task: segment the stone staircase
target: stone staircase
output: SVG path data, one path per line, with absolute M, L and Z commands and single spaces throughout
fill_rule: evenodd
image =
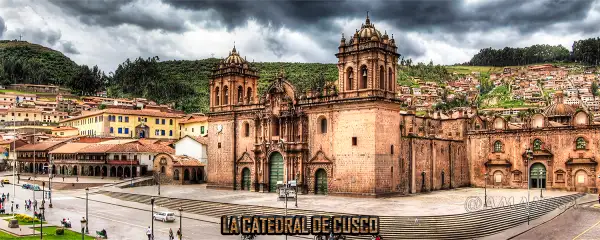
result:
M 486 209 L 474 212 L 451 215 L 427 216 L 380 216 L 380 233 L 384 239 L 470 239 L 479 238 L 495 234 L 527 222 L 527 206 L 525 202 L 509 206 Z M 223 215 L 284 215 L 285 208 L 236 204 L 177 198 L 158 197 L 147 195 L 105 191 L 101 190 L 97 192 L 121 200 L 150 204 L 150 198 L 155 197 L 155 205 L 175 211 L 179 207 L 183 208 L 185 212 L 219 218 Z M 569 203 L 585 195 L 578 193 L 569 195 L 539 200 L 530 203 L 530 220 L 536 219 L 562 206 L 569 206 Z M 287 215 L 349 215 L 351 214 L 295 209 L 288 208 Z M 369 236 L 350 236 L 351 239 L 369 239 Z

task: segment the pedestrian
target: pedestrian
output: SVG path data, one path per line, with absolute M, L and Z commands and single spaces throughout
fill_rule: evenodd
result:
M 14 207 L 15 206 L 11 205 L 11 212 L 14 212 Z M 18 205 L 17 204 L 17 206 L 18 206 Z
M 181 234 L 181 230 L 180 227 L 177 231 L 177 235 L 180 240 L 181 240 L 181 236 L 182 238 Z
M 76 182 L 78 182 L 78 176 L 76 176 Z
M 62 176 L 62 179 L 64 183 L 64 176 Z
M 7 193 L 7 199 L 10 199 L 10 196 L 9 198 L 10 194 L 11 193 Z
M 146 233 L 148 237 L 148 240 L 151 240 L 151 234 L 152 236 L 151 230 L 150 226 L 149 228 L 148 226 Z
M 171 228 L 169 230 L 169 240 L 173 240 L 174 238 L 173 232 Z

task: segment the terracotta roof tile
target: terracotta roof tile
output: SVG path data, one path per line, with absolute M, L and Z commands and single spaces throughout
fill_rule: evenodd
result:
M 28 144 L 23 146 L 16 149 L 16 151 L 45 151 L 51 148 L 63 143 L 65 141 L 47 141 L 43 142 L 34 144 Z
M 68 143 L 55 149 L 49 152 L 52 154 L 65 153 L 78 153 L 78 151 L 92 144 L 89 143 Z
M 205 166 L 201 161 L 191 157 L 183 155 L 171 155 L 171 156 L 173 159 L 173 163 L 174 167 L 196 167 Z
M 114 144 L 93 144 L 79 150 L 78 153 L 104 153 L 108 152 L 111 148 L 115 146 Z

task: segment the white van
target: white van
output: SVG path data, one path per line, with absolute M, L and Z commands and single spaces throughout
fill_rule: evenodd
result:
M 173 212 L 158 212 L 154 214 L 154 220 L 157 220 L 165 222 L 171 222 L 175 221 L 175 216 Z

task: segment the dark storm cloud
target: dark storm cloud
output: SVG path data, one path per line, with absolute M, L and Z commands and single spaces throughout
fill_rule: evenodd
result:
M 81 53 L 79 52 L 71 41 L 65 41 L 61 43 L 62 48 L 62 52 L 68 53 L 71 54 L 77 54 Z
M 414 31 L 440 31 L 456 33 L 461 33 L 508 26 L 514 27 L 523 33 L 535 31 L 542 27 L 562 22 L 578 21 L 584 18 L 594 1 L 562 0 L 552 0 L 518 1 L 514 0 L 492 1 L 479 4 L 469 4 L 459 1 L 437 1 L 433 0 L 419 1 L 412 0 L 394 1 L 375 1 L 371 0 L 359 1 L 354 0 L 340 1 L 248 1 L 214 0 L 198 1 L 192 0 L 162 0 L 166 3 L 179 8 L 198 10 L 212 10 L 216 16 L 214 20 L 222 21 L 229 29 L 244 25 L 248 19 L 254 19 L 264 24 L 271 23 L 277 26 L 286 26 L 292 29 L 316 28 L 326 31 L 334 30 L 330 20 L 354 17 L 364 17 L 367 10 L 371 12 L 371 16 L 375 23 L 385 22 L 399 29 Z
M 101 26 L 112 27 L 128 24 L 137 26 L 147 30 L 164 30 L 170 32 L 182 32 L 186 31 L 185 22 L 180 16 L 170 14 L 165 16 L 146 12 L 139 8 L 144 3 L 134 4 L 134 0 L 53 0 L 52 3 L 60 7 L 63 11 L 76 17 L 83 23 L 90 25 L 97 25 Z
M 6 25 L 2 17 L 0 15 L 0 37 L 2 37 L 4 32 L 6 31 Z

